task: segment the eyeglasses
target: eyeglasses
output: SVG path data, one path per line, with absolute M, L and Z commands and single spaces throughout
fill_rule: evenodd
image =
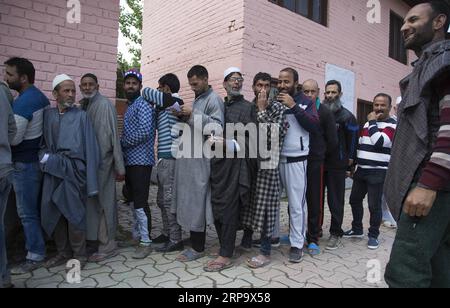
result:
M 233 83 L 235 82 L 239 82 L 240 83 L 244 82 L 244 80 L 245 79 L 236 77 L 232 77 L 228 79 L 230 80 L 229 81 Z

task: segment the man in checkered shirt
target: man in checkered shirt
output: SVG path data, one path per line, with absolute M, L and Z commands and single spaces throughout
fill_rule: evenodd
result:
M 135 259 L 145 259 L 151 252 L 151 240 L 150 236 L 151 228 L 151 217 L 148 202 L 152 168 L 155 164 L 154 144 L 155 140 L 156 118 L 155 110 L 145 101 L 141 95 L 142 85 L 142 75 L 133 69 L 125 73 L 124 88 L 128 101 L 128 108 L 124 118 L 124 129 L 121 141 L 126 169 L 126 185 L 129 195 L 129 199 L 134 205 L 135 231 L 134 238 L 141 241 L 133 257 Z

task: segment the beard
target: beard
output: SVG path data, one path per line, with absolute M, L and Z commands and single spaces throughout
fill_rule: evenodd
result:
M 75 101 L 73 100 L 66 100 L 68 101 L 63 101 L 59 102 L 59 106 L 63 108 L 61 109 L 66 109 L 71 108 L 75 105 Z
M 335 99 L 325 99 L 323 103 L 334 113 L 338 112 L 341 108 L 342 110 L 342 103 L 339 97 Z
M 86 99 L 91 99 L 96 96 L 96 94 L 99 92 L 95 91 L 90 94 L 88 94 L 82 93 L 83 98 Z
M 18 92 L 20 92 L 21 88 L 21 86 L 20 82 L 11 82 L 13 83 L 7 82 L 9 88 Z
M 227 93 L 227 96 L 230 97 L 237 97 L 241 95 L 241 89 L 237 90 L 235 90 L 231 87 L 227 87 L 226 89 Z
M 431 42 L 433 39 L 433 22 L 431 21 L 419 30 L 418 28 L 414 34 L 413 33 L 414 37 L 410 40 L 409 41 L 405 39 L 405 48 L 417 52 L 422 50 L 424 46 Z
M 296 89 L 295 87 L 291 87 L 291 88 L 284 90 L 279 91 L 279 93 L 282 93 L 290 95 L 292 97 L 294 97 L 296 93 Z
M 140 95 L 140 91 L 136 91 L 138 92 L 128 92 L 126 93 L 126 97 L 128 100 L 128 101 L 132 102 L 137 99 Z

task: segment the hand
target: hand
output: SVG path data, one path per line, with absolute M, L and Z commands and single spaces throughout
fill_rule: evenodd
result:
M 412 217 L 424 217 L 428 216 L 435 201 L 437 197 L 437 193 L 438 192 L 418 187 L 410 192 L 404 204 L 404 213 Z
M 354 160 L 353 159 L 349 159 L 349 166 L 352 167 L 353 167 L 354 163 Z
M 258 95 L 257 100 L 257 107 L 259 111 L 263 111 L 266 110 L 269 104 L 268 102 L 267 91 L 263 89 Z
M 291 109 L 291 108 L 295 107 L 296 104 L 293 98 L 293 97 L 288 94 L 282 93 L 281 93 L 277 96 L 277 100 L 281 102 L 282 104 Z
M 223 137 L 215 136 L 211 136 L 208 138 L 208 142 L 210 142 L 212 144 L 224 144 L 225 142 L 224 138 Z
M 193 111 L 193 106 L 190 104 L 186 104 L 181 106 L 181 113 L 180 111 L 181 116 L 183 116 L 190 117 Z
M 377 114 L 376 112 L 372 112 L 368 115 L 368 119 L 369 123 L 371 121 L 378 121 L 379 119 L 382 115 L 383 114 Z
M 124 182 L 125 180 L 125 175 L 123 175 L 117 174 L 116 177 L 116 182 Z

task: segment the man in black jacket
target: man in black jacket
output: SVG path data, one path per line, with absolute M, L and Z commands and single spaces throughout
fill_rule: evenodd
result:
M 341 83 L 335 80 L 331 80 L 326 85 L 325 98 L 324 105 L 330 108 L 335 117 L 338 137 L 338 148 L 328 153 L 325 164 L 325 180 L 328 191 L 328 204 L 332 215 L 330 231 L 330 238 L 326 248 L 328 250 L 337 250 L 341 244 L 340 238 L 342 238 L 344 232 L 342 226 L 344 213 L 346 172 L 349 171 L 355 160 L 358 141 L 359 126 L 356 119 L 352 113 L 344 107 L 341 98 L 343 93 Z
M 320 254 L 319 241 L 322 231 L 324 212 L 324 163 L 326 154 L 336 150 L 338 143 L 335 118 L 333 114 L 327 106 L 323 105 L 318 97 L 319 93 L 319 87 L 317 81 L 313 80 L 308 80 L 302 85 L 303 93 L 315 103 L 318 111 L 320 122 L 320 130 L 312 134 L 310 140 L 310 151 L 308 159 L 307 176 L 308 185 L 307 190 L 308 218 L 308 230 L 307 234 L 308 252 L 312 255 L 316 255 Z

